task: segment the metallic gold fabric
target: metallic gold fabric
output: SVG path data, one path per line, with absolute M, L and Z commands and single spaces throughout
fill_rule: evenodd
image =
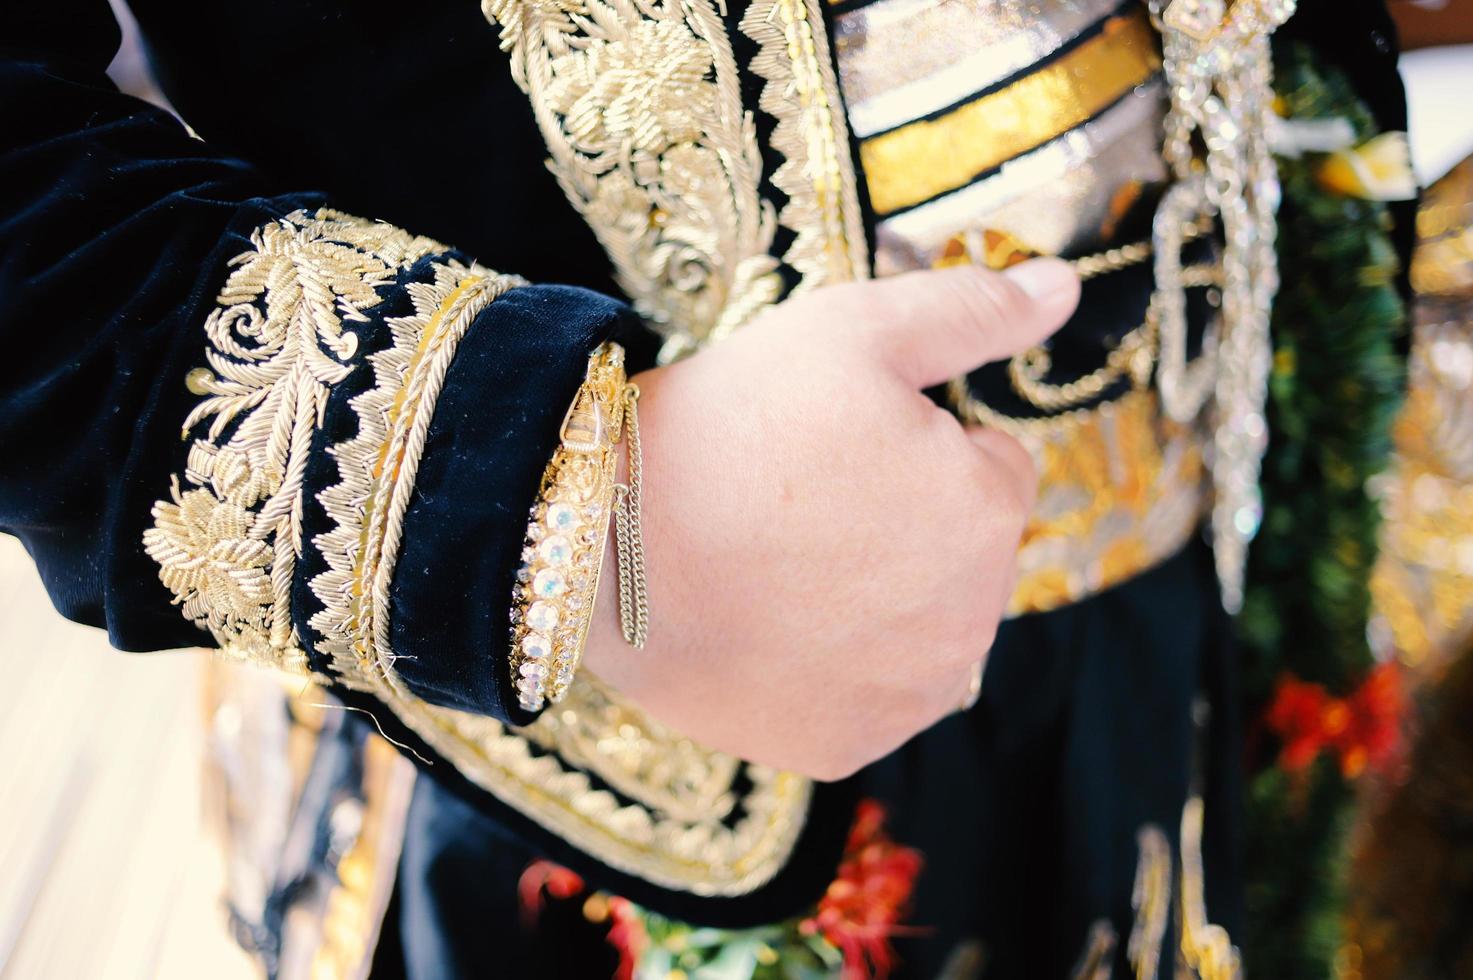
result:
M 1417 295 L 1413 307 L 1414 329 L 1408 396 L 1394 429 L 1395 463 L 1381 482 L 1383 523 L 1380 555 L 1372 583 L 1375 611 L 1373 634 L 1396 650 L 1417 677 L 1437 677 L 1453 657 L 1463 654 L 1473 633 L 1473 159 L 1469 159 L 1428 190 L 1418 214 L 1419 239 L 1410 271 Z
M 835 42 L 852 130 L 860 137 L 868 137 L 955 104 L 1038 62 L 1120 7 L 1118 0 L 878 0 L 837 16 L 835 22 Z
M 1034 148 L 1078 126 L 1151 77 L 1160 66 L 1156 36 L 1143 12 L 1110 19 L 1100 32 L 1036 71 L 1021 77 L 1003 89 L 979 97 L 936 118 L 921 119 L 861 142 L 860 159 L 874 209 L 882 216 L 918 204 L 959 187 L 1017 155 Z
M 998 172 L 961 189 L 877 222 L 875 264 L 879 276 L 935 265 L 947 243 L 962 229 L 983 229 L 1007 234 L 1043 254 L 1079 254 L 1105 246 L 1123 204 L 1128 204 L 1165 182 L 1166 171 L 1158 145 L 1164 101 L 1160 82 L 1152 81 L 1131 93 L 1092 120 L 1037 149 L 1004 163 Z
M 880 0 L 838 15 L 836 31 L 840 76 L 855 132 L 869 137 L 861 146 L 862 169 L 876 208 L 875 272 L 884 275 L 951 263 L 958 239 L 974 233 L 1016 242 L 1031 252 L 1074 255 L 1109 245 L 1124 209 L 1163 186 L 1168 174 L 1160 151 L 1166 96 L 1158 78 L 1157 39 L 1139 6 L 1117 16 L 1118 4 L 1089 0 L 1018 2 Z M 1155 397 L 1138 391 L 1118 401 L 1029 424 L 1023 436 L 1042 472 L 1041 493 L 1020 552 L 1020 579 L 1008 611 L 1015 615 L 1057 608 L 1138 574 L 1181 548 L 1200 521 L 1204 510 L 1202 433 L 1164 420 Z M 974 174 L 996 167 L 996 172 L 972 181 Z M 946 108 L 982 92 L 956 110 Z
M 1132 578 L 1180 550 L 1200 522 L 1204 506 L 1202 432 L 1165 419 L 1152 392 L 1135 392 L 1099 407 L 1066 415 L 1021 436 L 1040 467 L 1040 492 L 1019 552 L 1019 579 L 1007 612 L 1014 615 L 1051 610 Z

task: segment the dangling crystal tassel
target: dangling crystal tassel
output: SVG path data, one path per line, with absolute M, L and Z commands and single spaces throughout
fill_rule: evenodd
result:
M 1272 357 L 1269 317 L 1278 282 L 1275 245 L 1279 184 L 1268 144 L 1273 94 L 1269 35 L 1293 13 L 1295 0 L 1236 0 L 1228 10 L 1222 0 L 1149 0 L 1153 21 L 1162 34 L 1164 69 L 1170 96 L 1163 153 L 1177 181 L 1164 197 L 1153 227 L 1157 279 L 1153 300 L 1162 330 L 1158 383 L 1165 412 L 1175 420 L 1190 423 L 1210 397 L 1214 435 L 1209 458 L 1214 494 L 1211 522 L 1216 565 L 1224 606 L 1234 614 L 1242 608 L 1247 547 L 1261 523 L 1260 469 L 1267 438 L 1265 410 Z M 1220 216 L 1224 228 L 1222 312 L 1197 364 L 1186 364 L 1186 303 L 1181 271 L 1182 229 L 1205 213 Z M 1199 160 L 1192 146 L 1197 135 L 1205 151 Z

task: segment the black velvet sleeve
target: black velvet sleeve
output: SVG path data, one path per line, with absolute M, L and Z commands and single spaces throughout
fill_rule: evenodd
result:
M 160 579 L 160 564 L 145 550 L 145 532 L 181 493 L 176 480 L 200 466 L 194 443 L 220 415 L 180 428 L 201 402 L 200 371 L 222 390 L 206 324 L 234 323 L 237 340 L 265 344 L 250 324 L 271 321 L 270 298 L 225 294 L 232 275 L 267 250 L 261 228 L 282 236 L 305 227 L 330 200 L 325 193 L 277 187 L 245 161 L 215 152 L 166 112 L 117 92 L 104 73 L 120 41 L 106 0 L 50 0 L 6 6 L 0 21 L 0 529 L 23 540 L 57 609 L 71 620 L 106 628 L 113 646 L 132 651 L 210 644 L 213 639 L 180 613 L 199 611 Z M 475 314 L 450 365 L 427 434 L 392 588 L 393 642 L 401 675 L 414 693 L 430 702 L 505 717 L 515 698 L 503 693 L 506 613 L 529 504 L 590 350 L 632 320 L 622 304 L 585 290 L 535 284 L 505 291 Z M 342 335 L 298 367 L 324 376 L 297 389 L 325 393 L 311 437 L 290 443 L 311 451 L 293 456 L 285 479 L 301 481 L 299 514 L 268 569 L 263 542 L 243 533 L 233 551 L 200 555 L 192 580 L 257 602 L 292 547 L 290 632 L 313 669 L 329 669 L 308 620 L 317 610 L 307 583 L 325 571 L 310 542 L 328 526 L 319 494 L 338 477 L 329 449 L 358 428 L 352 398 L 373 383 L 372 356 L 391 345 L 394 319 L 414 312 L 416 296 L 471 260 L 453 249 L 404 234 L 365 259 L 328 231 L 310 245 L 323 267 L 297 277 L 304 311 L 333 320 Z M 244 395 L 221 438 L 245 425 L 252 408 Z M 198 486 L 220 488 L 228 479 L 222 464 Z M 353 226 L 372 238 L 383 225 Z M 331 277 L 362 275 L 358 287 Z M 229 518 L 222 504 L 208 519 Z

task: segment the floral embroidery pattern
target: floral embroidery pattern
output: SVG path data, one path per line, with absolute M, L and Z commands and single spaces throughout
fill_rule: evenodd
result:
M 640 310 L 681 349 L 730 330 L 779 297 L 782 285 L 771 249 L 776 227 L 775 208 L 758 193 L 762 170 L 753 115 L 743 107 L 738 72 L 724 24 L 711 0 L 584 0 L 484 0 L 483 10 L 501 26 L 503 47 L 511 53 L 515 80 L 528 92 L 550 154 L 549 164 L 571 202 L 588 222 L 612 260 L 619 283 Z
M 234 655 L 299 671 L 307 670 L 288 601 L 293 572 L 302 552 L 302 481 L 313 435 L 322 420 L 331 388 L 352 373 L 359 340 L 348 324 L 369 322 L 367 312 L 383 301 L 379 292 L 418 260 L 445 247 L 390 226 L 326 210 L 295 212 L 252 233 L 250 250 L 231 260 L 232 269 L 205 324 L 207 367 L 189 372 L 188 385 L 203 398 L 183 423 L 183 437 L 208 422 L 208 429 L 190 446 L 184 489 L 176 477 L 169 498 L 153 506 L 154 526 L 144 533 L 145 550 L 160 565 L 160 577 L 190 620 L 211 632 L 222 648 Z

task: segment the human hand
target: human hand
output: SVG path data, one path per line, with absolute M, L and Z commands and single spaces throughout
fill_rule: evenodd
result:
M 958 707 L 967 693 L 972 668 L 987 654 L 1014 582 L 1016 549 L 1037 488 L 1032 460 L 1019 442 L 996 430 L 967 429 L 920 390 L 1032 346 L 1061 326 L 1078 302 L 1079 282 L 1065 262 L 1041 258 L 1000 273 L 967 266 L 825 288 L 775 306 L 738 332 L 686 360 L 637 375 L 645 486 L 644 533 L 651 613 L 649 639 L 643 651 L 625 646 L 618 627 L 613 554 L 609 555 L 583 663 L 657 719 L 709 747 L 821 779 L 838 779 L 885 754 Z

